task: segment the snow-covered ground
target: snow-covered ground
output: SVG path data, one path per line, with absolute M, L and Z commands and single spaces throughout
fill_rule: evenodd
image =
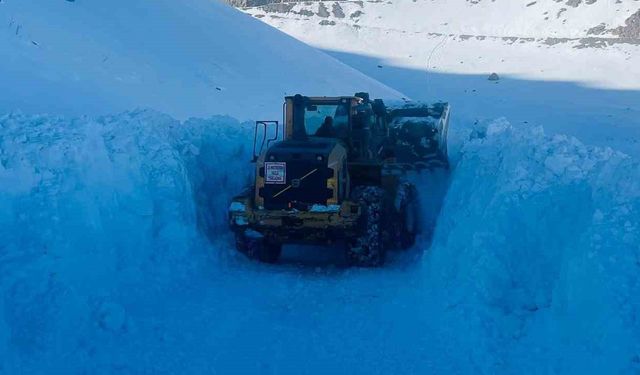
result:
M 607 374 L 640 372 L 640 203 L 638 46 L 626 43 L 582 50 L 580 39 L 549 45 L 542 39 L 544 12 L 564 7 L 573 20 L 551 22 L 549 35 L 583 38 L 586 28 L 605 23 L 604 37 L 611 37 L 637 7 L 637 2 L 536 2 L 519 18 L 490 2 L 448 1 L 459 9 L 438 13 L 439 1 L 414 3 L 352 3 L 367 10 L 359 29 L 325 17 L 300 20 L 269 18 L 270 22 L 385 83 L 378 82 L 231 9 L 203 0 L 144 2 L 25 2 L 2 0 L 0 10 L 8 25 L 0 37 L 0 82 L 6 89 L 0 99 L 0 192 L 0 374 L 280 373 L 428 374 Z M 254 116 L 279 118 L 281 95 L 295 91 L 344 95 L 362 88 L 391 99 L 400 91 L 413 98 L 448 100 L 454 104 L 450 137 L 451 175 L 418 176 L 425 211 L 442 198 L 442 208 L 432 243 L 422 237 L 412 251 L 393 253 L 382 269 L 348 269 L 337 249 L 286 247 L 280 265 L 256 264 L 235 253 L 225 220 L 228 200 L 250 180 L 252 125 L 243 121 Z M 467 5 L 484 16 L 509 20 L 503 31 L 493 22 L 481 23 Z M 395 10 L 410 16 L 405 29 L 391 30 Z M 433 34 L 419 20 L 450 22 Z M 494 34 L 495 38 L 469 38 L 447 33 L 474 33 Z M 502 40 L 516 31 L 536 41 Z M 502 75 L 498 83 L 486 79 L 494 71 Z

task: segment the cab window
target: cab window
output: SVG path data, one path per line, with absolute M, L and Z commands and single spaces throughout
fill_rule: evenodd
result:
M 339 104 L 315 104 L 307 105 L 305 109 L 304 123 L 307 135 L 314 136 L 328 117 L 331 117 L 333 127 L 338 135 L 343 128 L 346 131 L 348 124 L 349 107 L 348 103 L 343 103 Z

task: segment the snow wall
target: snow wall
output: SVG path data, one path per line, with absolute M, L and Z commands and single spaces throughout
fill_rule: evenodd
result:
M 228 200 L 250 180 L 251 126 L 226 117 L 180 122 L 155 112 L 137 111 L 108 117 L 71 119 L 14 114 L 0 117 L 0 306 L 0 369 L 11 373 L 28 368 L 75 373 L 88 369 L 80 363 L 91 363 L 96 346 L 113 344 L 107 333 L 126 330 L 134 336 L 136 331 L 114 294 L 163 295 L 165 288 L 188 281 L 199 268 L 221 268 L 220 258 L 232 252 L 224 226 Z M 638 319 L 640 287 L 640 168 L 637 162 L 614 150 L 589 147 L 570 137 L 545 135 L 540 128 L 516 128 L 501 120 L 452 134 L 453 172 L 431 248 L 423 256 L 425 284 L 446 308 L 437 320 L 445 322 L 452 335 L 464 336 L 470 348 L 461 348 L 461 360 L 477 364 L 476 373 L 517 372 L 526 362 L 532 373 L 590 372 L 611 373 L 612 366 L 623 372 L 638 370 L 640 334 Z
M 432 247 L 426 261 L 431 285 L 447 306 L 457 332 L 472 332 L 482 339 L 469 339 L 473 348 L 472 362 L 481 363 L 482 373 L 517 373 L 527 366 L 526 373 L 624 373 L 638 371 L 640 348 L 640 326 L 637 319 L 640 309 L 640 165 L 626 155 L 612 150 L 585 146 L 574 138 L 558 135 L 549 138 L 540 127 L 514 128 L 504 119 L 485 125 L 477 125 L 461 144 L 436 232 Z
M 110 345 L 100 335 L 132 329 L 118 300 L 128 293 L 143 298 L 160 295 L 204 264 L 208 267 L 217 262 L 216 255 L 207 250 L 226 224 L 226 208 L 232 194 L 249 181 L 249 131 L 253 127 L 227 117 L 181 122 L 156 112 L 138 111 L 97 119 L 15 115 L 0 116 L 0 359 L 0 372 L 21 373 L 32 366 L 37 372 L 76 373 L 84 371 L 80 364 L 90 361 L 91 346 Z M 105 366 L 106 374 L 115 370 Z

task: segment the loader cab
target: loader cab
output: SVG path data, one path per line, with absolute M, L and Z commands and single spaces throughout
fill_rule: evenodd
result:
M 358 93 L 354 96 L 344 97 L 308 97 L 299 95 L 286 97 L 284 109 L 285 139 L 306 140 L 310 138 L 327 137 L 335 138 L 347 148 L 350 160 L 367 160 L 373 157 L 373 148 L 377 147 L 376 139 L 387 135 L 386 114 L 384 104 L 380 100 L 370 101 L 368 93 Z M 323 128 L 329 120 L 333 131 L 329 137 Z
M 297 95 L 285 98 L 283 120 L 284 128 L 282 137 L 278 137 L 278 125 L 276 121 L 275 135 L 265 143 L 267 148 L 254 153 L 256 164 L 256 178 L 255 201 L 257 206 L 270 210 L 297 210 L 302 212 L 327 207 L 335 210 L 349 195 L 349 178 L 347 170 L 347 147 L 344 141 L 349 138 L 353 106 L 360 101 L 356 97 L 306 97 Z M 321 134 L 322 127 L 330 122 L 332 132 Z
M 349 137 L 350 127 L 354 106 L 357 105 L 359 99 L 355 97 L 308 97 L 297 95 L 285 98 L 284 118 L 285 130 L 285 139 L 291 139 L 304 140 L 310 137 L 319 137 L 318 133 L 322 126 L 330 119 L 334 134 L 332 138 L 345 139 Z

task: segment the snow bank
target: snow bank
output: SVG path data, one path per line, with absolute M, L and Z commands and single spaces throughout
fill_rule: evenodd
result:
M 640 173 L 640 165 L 626 155 L 607 149 L 585 146 L 575 139 L 564 136 L 546 137 L 541 128 L 516 128 L 502 120 L 475 129 L 462 147 L 437 227 L 431 254 L 427 261 L 431 282 L 454 316 L 450 320 L 459 326 L 457 332 L 469 332 L 471 359 L 483 372 L 496 373 L 577 373 L 614 373 L 638 371 L 640 350 L 640 326 L 637 319 L 640 309 Z
M 42 362 L 52 366 L 51 372 L 75 373 L 81 357 L 90 355 L 93 341 L 108 333 L 134 330 L 117 295 L 154 295 L 191 271 L 204 253 L 205 236 L 213 236 L 225 223 L 225 212 L 230 196 L 246 183 L 248 155 L 248 128 L 231 118 L 221 117 L 181 122 L 155 112 L 139 111 L 92 120 L 88 118 L 72 119 L 14 114 L 0 118 L 0 357 L 14 362 L 0 363 L 0 372 L 16 373 L 28 363 L 43 372 Z

